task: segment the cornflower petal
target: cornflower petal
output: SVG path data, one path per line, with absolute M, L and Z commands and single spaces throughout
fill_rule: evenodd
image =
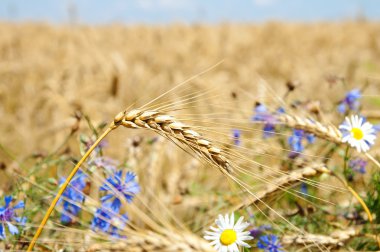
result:
M 14 209 L 18 209 L 26 207 L 25 206 L 24 201 L 20 201 L 12 208 Z
M 118 212 L 121 207 L 121 201 L 119 197 L 122 195 L 129 203 L 133 200 L 134 196 L 141 190 L 136 180 L 136 175 L 132 172 L 128 171 L 123 179 L 123 174 L 122 170 L 118 170 L 120 171 L 115 171 L 113 175 L 107 179 L 105 183 L 100 187 L 100 191 L 105 191 L 108 193 L 101 198 L 102 202 L 106 202 L 107 201 L 112 200 L 111 207 L 114 211 Z
M 2 222 L 0 225 L 0 239 L 4 240 L 5 238 L 6 240 L 6 237 L 4 225 Z
M 12 235 L 18 234 L 19 232 L 18 228 L 16 226 L 9 222 L 7 222 L 7 224 L 9 231 Z

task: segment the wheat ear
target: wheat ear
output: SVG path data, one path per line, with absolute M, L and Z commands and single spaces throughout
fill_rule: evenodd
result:
M 351 238 L 357 235 L 358 233 L 356 230 L 352 229 L 349 229 L 345 230 L 339 230 L 332 232 L 329 236 L 316 234 L 312 234 L 290 235 L 284 235 L 282 238 L 282 243 L 285 245 L 297 244 L 302 245 L 308 244 L 312 245 L 331 246 L 335 247 L 339 246 L 343 246 L 345 242 L 349 240 Z
M 330 170 L 326 168 L 323 164 L 315 164 L 296 170 L 292 171 L 288 174 L 285 175 L 275 180 L 263 190 L 258 192 L 253 199 L 248 199 L 236 207 L 235 210 L 240 209 L 250 206 L 248 205 L 256 204 L 263 201 L 268 198 L 285 188 L 293 186 L 301 181 L 314 176 L 320 175 L 323 173 L 330 173 Z
M 289 127 L 297 129 L 301 129 L 309 133 L 311 133 L 320 138 L 333 142 L 337 144 L 341 144 L 342 142 L 342 134 L 335 126 L 331 125 L 324 125 L 318 122 L 319 121 L 314 121 L 309 119 L 305 119 L 294 115 L 285 114 L 287 115 L 283 115 L 279 116 L 278 120 L 283 123 Z
M 98 243 L 90 246 L 87 252 L 95 252 L 100 251 L 109 252 L 107 251 L 118 252 L 126 251 L 135 252 L 155 251 L 166 252 L 171 252 L 175 251 L 182 252 L 210 252 L 215 251 L 209 244 L 209 243 L 203 240 L 192 234 L 186 233 L 175 232 L 172 230 L 168 230 L 168 235 L 163 235 L 156 233 L 152 232 L 138 233 L 128 236 L 128 238 L 122 241 L 113 243 Z
M 278 120 L 289 127 L 297 129 L 301 129 L 318 137 L 338 144 L 343 144 L 342 139 L 342 133 L 333 125 L 324 125 L 315 120 L 306 119 L 293 115 L 286 114 L 279 116 Z M 368 153 L 364 153 L 374 164 L 380 168 L 380 162 L 376 160 L 373 156 Z
M 231 169 L 228 161 L 222 153 L 221 149 L 217 148 L 213 143 L 194 130 L 190 127 L 180 122 L 173 117 L 157 111 L 149 110 L 137 110 L 125 111 L 121 112 L 115 116 L 114 120 L 105 131 L 89 149 L 76 165 L 60 188 L 57 194 L 50 205 L 30 243 L 27 250 L 29 252 L 33 250 L 35 244 L 43 230 L 50 216 L 63 193 L 83 163 L 102 140 L 113 130 L 117 128 L 121 125 L 130 128 L 144 128 L 152 130 L 171 139 L 176 139 L 216 165 L 223 173 L 230 173 Z
M 215 146 L 212 141 L 208 140 L 195 130 L 177 120 L 172 116 L 168 115 L 152 110 L 141 110 L 137 109 L 127 112 L 122 112 L 117 115 L 114 122 L 116 124 L 120 124 L 128 128 L 145 128 L 166 136 L 172 139 L 175 139 L 186 145 L 206 158 L 219 167 L 223 172 L 225 171 L 229 173 L 231 172 L 231 168 L 227 159 L 222 153 L 221 149 Z

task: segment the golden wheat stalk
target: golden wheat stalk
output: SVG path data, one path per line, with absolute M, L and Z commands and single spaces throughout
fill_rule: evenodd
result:
M 209 244 L 209 243 L 190 233 L 176 232 L 178 231 L 168 230 L 167 233 L 169 235 L 163 235 L 158 233 L 147 231 L 149 232 L 141 232 L 135 233 L 122 241 L 113 243 L 98 243 L 93 245 L 88 248 L 87 252 L 95 252 L 100 251 L 105 252 L 109 251 L 116 252 L 120 251 L 141 252 L 148 251 L 171 252 L 175 251 L 182 252 L 211 252 L 215 251 Z
M 212 141 L 208 140 L 190 127 L 180 122 L 171 116 L 154 110 L 142 110 L 136 109 L 128 112 L 124 110 L 115 116 L 114 120 L 101 136 L 96 141 L 89 149 L 73 169 L 65 181 L 61 186 L 57 194 L 50 205 L 44 217 L 28 247 L 27 251 L 32 251 L 35 244 L 51 214 L 60 198 L 72 179 L 75 175 L 83 163 L 102 140 L 113 130 L 117 128 L 121 125 L 128 128 L 144 128 L 152 130 L 173 140 L 177 140 L 185 145 L 205 158 L 218 167 L 221 172 L 226 173 L 231 173 L 231 168 L 227 159 L 222 153 L 221 149 L 215 146 Z

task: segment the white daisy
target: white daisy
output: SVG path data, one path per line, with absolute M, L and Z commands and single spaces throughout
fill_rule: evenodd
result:
M 351 146 L 356 148 L 358 152 L 364 152 L 368 151 L 371 145 L 373 145 L 376 138 L 375 131 L 372 125 L 368 122 L 364 122 L 363 118 L 356 115 L 352 115 L 351 118 L 346 117 L 344 123 L 339 126 L 339 128 L 343 132 L 343 136 L 342 141 L 350 144 Z
M 249 222 L 243 222 L 243 217 L 240 217 L 236 224 L 234 222 L 234 213 L 232 213 L 230 217 L 226 213 L 225 217 L 219 215 L 217 220 L 215 220 L 217 228 L 211 226 L 210 229 L 213 231 L 206 231 L 204 238 L 212 242 L 209 243 L 219 252 L 239 252 L 238 246 L 251 247 L 244 241 L 253 239 L 249 231 L 242 231 L 249 226 Z

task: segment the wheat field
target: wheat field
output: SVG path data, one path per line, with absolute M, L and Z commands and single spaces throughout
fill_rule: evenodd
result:
M 253 238 L 249 243 L 252 248 L 242 248 L 238 251 L 375 251 L 380 249 L 380 185 L 379 146 L 376 142 L 367 153 L 360 153 L 343 141 L 339 127 L 346 115 L 359 114 L 380 129 L 380 23 L 359 20 L 331 23 L 286 23 L 195 25 L 176 24 L 156 26 L 114 24 L 101 26 L 70 25 L 51 25 L 39 23 L 0 23 L 0 123 L 1 206 L 6 195 L 13 195 L 13 205 L 22 200 L 26 205 L 16 213 L 26 218 L 25 223 L 14 223 L 19 231 L 1 238 L 0 249 L 10 251 L 25 251 L 64 180 L 88 149 L 108 127 L 114 127 L 80 168 L 81 187 L 74 186 L 77 176 L 63 194 L 34 247 L 36 251 L 216 251 L 203 236 L 219 215 L 233 212 L 247 221 Z M 126 176 L 132 171 L 139 189 L 124 199 L 110 179 L 117 171 Z M 350 90 L 360 89 L 360 106 L 342 114 L 336 109 Z M 118 213 L 101 213 L 106 190 L 119 201 Z M 252 120 L 261 104 L 265 106 L 276 130 L 267 135 L 267 120 Z M 259 246 L 260 237 L 274 234 L 283 247 L 271 250 Z M 295 129 L 302 130 L 302 151 L 292 149 L 291 139 Z M 366 164 L 365 172 L 357 170 L 350 162 L 359 159 Z M 113 230 L 105 232 L 93 220 L 100 213 L 104 215 L 97 221 Z M 69 194 L 70 188 L 79 194 L 79 199 Z M 122 213 L 127 214 L 129 220 L 124 222 Z

